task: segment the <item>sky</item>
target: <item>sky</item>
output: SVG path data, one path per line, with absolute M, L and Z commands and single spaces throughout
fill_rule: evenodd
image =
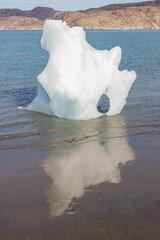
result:
M 72 10 L 81 10 L 94 7 L 98 7 L 110 4 L 119 3 L 137 2 L 144 1 L 149 1 L 147 0 L 0 0 L 0 8 L 18 8 L 26 10 L 33 9 L 34 7 L 41 6 L 55 8 L 53 9 L 63 11 Z

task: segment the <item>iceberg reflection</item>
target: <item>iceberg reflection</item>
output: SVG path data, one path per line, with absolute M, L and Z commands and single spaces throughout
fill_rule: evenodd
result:
M 77 145 L 73 145 L 70 147 L 64 149 L 54 150 L 43 163 L 42 166 L 47 175 L 53 180 L 47 190 L 47 196 L 49 201 L 50 207 L 49 211 L 52 216 L 58 216 L 64 213 L 64 211 L 68 208 L 72 201 L 73 197 L 80 198 L 84 193 L 86 187 L 93 185 L 97 185 L 103 182 L 108 181 L 112 183 L 119 183 L 121 179 L 121 175 L 120 171 L 119 164 L 124 164 L 128 161 L 134 160 L 134 155 L 133 151 L 129 145 L 127 139 L 126 135 L 126 131 L 124 127 L 124 121 L 121 116 L 116 116 L 106 119 L 102 119 L 102 121 L 106 121 L 108 127 L 105 133 L 105 140 L 101 134 L 98 141 L 89 142 Z M 119 122 L 123 123 L 119 127 Z M 114 121 L 114 127 L 112 127 Z

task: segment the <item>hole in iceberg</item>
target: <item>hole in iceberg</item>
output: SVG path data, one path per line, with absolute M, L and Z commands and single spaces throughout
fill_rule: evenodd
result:
M 110 106 L 110 102 L 108 97 L 106 96 L 108 95 L 103 94 L 102 95 L 99 100 L 97 104 L 97 110 L 101 113 L 107 113 L 109 110 Z

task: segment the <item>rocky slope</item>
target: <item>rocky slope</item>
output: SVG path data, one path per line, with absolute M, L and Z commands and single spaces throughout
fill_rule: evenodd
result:
M 41 29 L 42 26 L 45 19 L 49 18 L 52 19 L 61 19 L 66 22 L 71 26 L 81 26 L 86 29 L 160 29 L 160 0 L 144 2 L 137 3 L 119 4 L 115 4 L 102 7 L 98 8 L 88 9 L 84 11 L 79 11 L 71 12 L 73 11 L 61 12 L 56 12 L 55 10 L 46 8 L 37 8 L 30 11 L 23 11 L 19 10 L 21 13 L 17 10 L 16 17 L 13 17 L 15 13 L 9 9 L 8 12 L 5 8 L 5 17 L 4 15 L 4 11 L 0 10 L 0 29 Z M 25 16 L 18 14 L 23 14 L 25 12 Z
M 0 17 L 0 30 L 32 30 L 37 30 L 42 29 L 43 24 L 44 22 L 36 18 L 24 17 L 13 16 L 9 17 Z

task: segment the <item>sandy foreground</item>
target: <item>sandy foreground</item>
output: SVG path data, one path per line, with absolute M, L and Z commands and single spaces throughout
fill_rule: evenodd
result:
M 74 239 L 89 240 L 103 239 L 107 240 L 116 239 L 120 240 L 129 239 L 143 240 L 159 239 L 160 232 L 160 157 L 159 140 L 157 136 L 137 136 L 129 138 L 130 145 L 133 149 L 135 154 L 135 160 L 130 162 L 123 166 L 119 166 L 121 171 L 121 180 L 119 184 L 106 182 L 100 184 L 96 186 L 91 186 L 86 188 L 82 197 L 78 198 L 73 198 L 71 204 L 61 216 L 51 216 L 50 207 L 51 203 L 48 198 L 48 189 L 54 189 L 51 195 L 56 194 L 56 188 L 50 178 L 46 174 L 41 166 L 42 166 L 49 153 L 49 150 L 39 149 L 25 149 L 1 151 L 0 160 L 0 239 L 7 240 L 27 239 L 42 240 L 70 240 Z M 67 151 L 73 151 L 69 147 Z M 55 158 L 53 150 L 53 160 Z

